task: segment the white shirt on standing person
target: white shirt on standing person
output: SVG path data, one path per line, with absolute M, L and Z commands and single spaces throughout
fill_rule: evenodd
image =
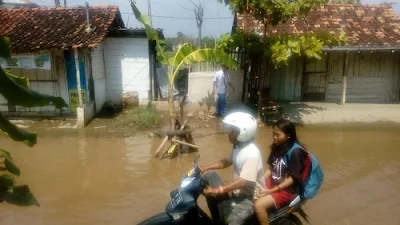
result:
M 228 73 L 227 74 L 228 68 L 226 67 L 222 67 L 222 69 L 216 72 L 216 74 L 213 81 L 214 83 L 213 94 L 227 94 L 227 88 L 228 84 L 232 89 L 235 90 L 231 83 L 230 82 L 230 77 Z
M 214 78 L 215 86 L 217 95 L 218 94 L 226 94 L 227 92 L 227 84 L 229 79 L 229 75 L 221 69 L 222 70 L 217 71 Z

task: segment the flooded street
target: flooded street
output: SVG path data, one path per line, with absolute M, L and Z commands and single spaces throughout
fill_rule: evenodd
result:
M 40 203 L 42 207 L 18 207 L 8 204 L 0 204 L 0 224 L 5 225 L 27 224 L 34 225 L 63 225 L 77 224 L 81 225 L 104 224 L 122 225 L 135 224 L 150 216 L 163 211 L 169 199 L 169 191 L 178 186 L 181 178 L 192 166 L 192 161 L 196 154 L 187 154 L 171 160 L 165 159 L 161 161 L 152 157 L 161 140 L 157 138 L 151 139 L 144 135 L 138 135 L 127 138 L 103 138 L 87 137 L 83 131 L 76 137 L 47 137 L 39 136 L 38 145 L 31 149 L 1 136 L 1 148 L 10 151 L 15 161 L 21 168 L 21 177 L 17 179 L 18 184 L 28 184 Z M 298 127 L 299 138 L 307 148 L 317 155 L 325 173 L 325 182 L 318 196 L 306 204 L 304 208 L 316 225 L 376 224 L 395 225 L 400 224 L 400 198 L 398 192 L 400 188 L 400 125 L 381 125 L 323 126 L 314 126 Z M 211 163 L 225 156 L 231 150 L 226 135 L 222 130 L 211 128 L 195 130 L 194 137 L 196 144 L 200 146 L 201 163 Z M 271 128 L 260 128 L 256 141 L 266 159 L 271 141 Z M 228 182 L 231 178 L 232 169 L 226 169 L 220 173 Z M 201 206 L 205 207 L 203 197 L 200 198 Z

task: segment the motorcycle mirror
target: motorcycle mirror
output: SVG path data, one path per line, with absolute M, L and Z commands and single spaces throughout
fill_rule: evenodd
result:
M 196 167 L 198 162 L 199 162 L 200 156 L 199 154 L 195 156 L 197 157 L 194 158 L 194 162 L 192 163 L 194 163 L 194 167 Z

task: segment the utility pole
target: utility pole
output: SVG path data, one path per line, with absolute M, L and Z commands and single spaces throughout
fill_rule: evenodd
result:
M 61 7 L 60 0 L 55 0 L 55 7 Z
M 152 20 L 151 4 L 151 0 L 147 0 L 148 8 L 148 14 L 150 22 L 150 26 L 153 27 Z
M 64 0 L 64 7 L 67 7 L 67 0 Z
M 156 96 L 155 95 L 155 75 L 156 77 L 155 68 L 155 62 L 156 64 L 155 56 L 154 56 L 150 58 L 150 65 L 153 65 L 151 69 L 150 70 L 150 76 L 151 82 L 150 86 L 151 96 L 151 101 L 154 101 Z M 148 15 L 150 22 L 150 27 L 153 28 L 152 19 L 151 1 L 152 0 L 147 0 L 148 10 Z M 153 40 L 152 42 L 154 42 Z

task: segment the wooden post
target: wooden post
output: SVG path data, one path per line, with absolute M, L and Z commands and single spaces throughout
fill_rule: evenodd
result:
M 78 48 L 74 48 L 74 54 L 76 70 L 77 87 L 79 103 L 79 107 L 83 107 L 82 91 L 81 87 L 80 78 L 80 72 L 79 59 Z
M 328 80 L 330 76 L 330 67 L 331 69 L 330 61 L 331 57 L 329 52 L 326 52 L 326 71 L 325 86 L 324 100 L 326 100 L 326 95 L 328 88 Z
M 163 149 L 164 145 L 166 144 L 168 140 L 168 136 L 166 136 L 161 144 L 156 151 L 154 157 L 157 157 L 162 149 Z
M 307 59 L 305 56 L 302 56 L 301 60 L 302 64 L 301 82 L 301 95 L 300 97 L 303 102 L 304 100 L 305 84 L 306 80 L 305 77 L 308 60 Z
M 199 147 L 195 145 L 182 141 L 178 140 L 174 138 L 173 140 L 172 138 L 172 142 L 174 142 L 184 145 L 186 145 L 193 148 L 197 148 L 198 150 Z
M 160 159 L 164 159 L 163 158 L 166 152 L 167 154 L 168 150 L 168 149 L 163 150 L 165 151 L 160 152 L 161 154 L 159 156 Z M 187 124 L 189 120 L 187 120 L 180 126 L 180 130 L 184 130 L 184 129 Z M 172 139 L 174 138 L 173 136 Z M 175 125 L 175 122 L 174 123 Z
M 348 52 L 345 52 L 345 56 L 343 66 L 343 71 L 342 88 L 342 93 L 340 103 L 342 105 L 344 105 L 346 101 L 346 97 L 347 83 L 347 75 L 348 59 Z
M 148 42 L 150 47 L 149 53 L 150 71 L 150 87 L 151 97 L 151 101 L 155 101 L 156 100 L 155 95 L 155 89 L 156 63 L 156 46 L 155 41 L 152 40 Z
M 261 119 L 262 100 L 263 95 L 264 81 L 265 76 L 266 72 L 265 68 L 267 64 L 266 59 L 268 60 L 263 54 L 261 57 L 261 70 L 259 71 L 258 78 L 258 96 L 257 103 L 258 101 L 257 110 L 257 118 Z

